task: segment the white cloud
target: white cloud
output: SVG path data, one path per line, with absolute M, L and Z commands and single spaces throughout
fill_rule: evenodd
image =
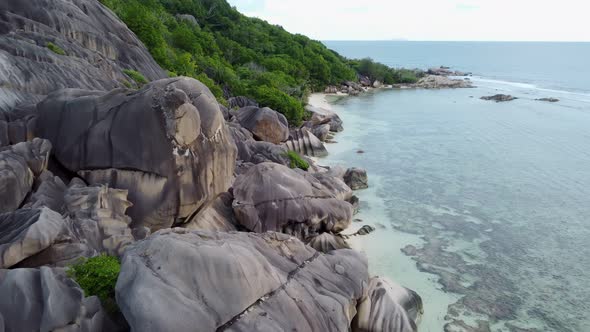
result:
M 590 22 L 587 18 L 590 8 L 590 2 L 583 0 L 562 0 L 558 1 L 536 0 L 363 0 L 229 0 L 247 15 L 259 17 L 272 23 L 281 25 L 290 32 L 299 33 L 321 40 L 384 40 L 402 38 L 413 40 L 520 40 L 543 41 L 551 40 L 568 41 L 590 41 Z

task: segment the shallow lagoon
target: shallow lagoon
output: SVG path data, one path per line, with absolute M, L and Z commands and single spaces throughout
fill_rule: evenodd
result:
M 473 78 L 480 88 L 456 90 L 384 90 L 355 98 L 342 98 L 334 101 L 332 107 L 343 118 L 345 131 L 336 136 L 337 144 L 328 145 L 330 155 L 321 163 L 363 167 L 368 170 L 371 188 L 357 193 L 362 201 L 360 219 L 379 230 L 354 244 L 369 254 L 371 273 L 387 276 L 420 293 L 425 301 L 425 316 L 421 324 L 421 331 L 442 331 L 444 324 L 451 331 L 467 330 L 466 325 L 499 331 L 517 331 L 521 328 L 543 331 L 590 331 L 590 176 L 590 96 L 535 89 L 529 86 Z M 507 92 L 521 98 L 512 102 L 498 103 L 479 100 L 479 96 Z M 555 104 L 533 100 L 550 96 L 563 99 Z

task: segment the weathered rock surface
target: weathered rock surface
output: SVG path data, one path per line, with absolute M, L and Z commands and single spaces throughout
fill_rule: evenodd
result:
M 314 107 L 309 105 L 305 107 L 305 111 L 312 113 L 311 121 L 314 126 L 326 124 L 330 124 L 330 132 L 339 132 L 343 130 L 342 124 L 342 120 L 340 118 L 335 112 L 322 108 Z
M 152 229 L 170 227 L 176 220 L 185 218 L 220 193 L 226 191 L 231 183 L 236 150 L 214 97 L 206 86 L 194 79 L 180 77 L 155 81 L 136 92 L 120 89 L 108 93 L 73 89 L 59 90 L 37 105 L 39 115 L 37 128 L 38 136 L 49 139 L 54 145 L 56 159 L 71 172 L 75 172 L 91 184 L 108 184 L 109 187 L 128 190 L 130 201 L 135 205 L 127 211 L 133 222 L 132 227 L 146 226 Z
M 354 168 L 349 168 L 346 172 L 343 177 L 345 183 L 353 190 L 365 189 L 368 188 L 368 178 L 366 170 L 360 168 L 352 167 Z
M 294 170 L 282 165 L 271 163 L 262 163 L 252 167 L 244 174 L 238 176 L 233 187 L 234 200 L 233 205 L 234 212 L 238 223 L 247 229 L 254 232 L 277 231 L 293 235 L 301 239 L 326 231 L 340 232 L 350 225 L 352 218 L 352 206 L 347 202 L 338 199 L 334 193 L 313 176 L 305 176 Z
M 233 198 L 231 194 L 226 192 L 221 194 L 214 200 L 204 207 L 193 217 L 189 218 L 191 220 L 182 226 L 188 229 L 194 230 L 215 231 L 226 232 L 235 231 L 237 222 L 236 221 L 233 213 L 232 204 Z
M 230 109 L 238 109 L 250 106 L 258 107 L 259 105 L 256 101 L 248 98 L 244 96 L 239 96 L 235 97 L 232 97 L 227 100 L 229 105 Z
M 467 80 L 457 79 L 452 79 L 445 76 L 431 75 L 427 75 L 419 80 L 415 85 L 415 87 L 429 89 L 452 88 L 472 88 L 473 86 L 471 82 Z
M 94 296 L 85 297 L 81 288 L 72 280 L 66 277 L 63 271 L 46 267 L 42 267 L 38 269 L 24 269 L 0 270 L 0 322 L 0 331 L 65 331 L 96 332 L 103 331 L 106 314 L 102 307 L 98 298 Z
M 407 332 L 413 332 L 417 331 L 417 327 L 416 322 L 422 314 L 422 300 L 416 293 L 400 286 L 386 279 L 378 277 L 370 278 L 367 296 L 360 301 L 357 307 L 358 313 L 355 317 L 352 324 L 352 331 L 357 332 L 377 332 L 384 331 Z
M 197 328 L 204 331 L 347 331 L 356 311 L 356 301 L 365 293 L 368 276 L 366 259 L 360 254 L 351 250 L 338 250 L 325 254 L 321 254 L 294 238 L 279 233 L 228 233 L 191 231 L 178 229 L 161 230 L 147 239 L 131 246 L 125 253 L 116 289 L 117 302 L 133 331 L 193 331 Z
M 289 129 L 288 122 L 285 116 L 267 107 L 259 108 L 255 106 L 248 106 L 237 111 L 236 116 L 241 126 L 250 131 L 253 135 L 255 139 L 278 144 L 287 140 L 289 133 Z
M 509 95 L 501 94 L 495 94 L 497 95 L 488 96 L 484 96 L 479 99 L 485 100 L 499 102 L 505 102 L 514 100 L 519 98 Z
M 308 245 L 318 251 L 325 253 L 335 250 L 342 249 L 350 249 L 350 247 L 347 243 L 343 237 L 326 232 L 313 237 L 312 237 L 307 240 L 307 245 Z
M 33 185 L 34 177 L 33 173 L 28 166 L 27 160 L 22 155 L 11 150 L 11 148 L 0 152 L 0 213 L 8 212 L 16 210 L 23 202 Z
M 40 209 L 21 209 L 14 212 L 0 214 L 0 269 L 9 268 L 29 257 L 34 255 L 49 247 L 57 241 L 63 233 L 67 231 L 67 226 L 64 220 L 60 214 L 47 208 Z
M 31 140 L 35 137 L 34 132 L 36 125 L 36 110 L 34 105 L 24 105 L 15 108 L 9 111 L 7 110 L 3 110 L 0 106 L 0 146 L 4 146 L 11 145 Z M 2 93 L 2 87 L 0 87 L 0 93 Z
M 151 80 L 167 77 L 166 73 L 154 61 L 145 47 L 129 29 L 109 10 L 98 1 L 90 0 L 29 0 L 25 1 L 0 1 L 0 73 L 0 111 L 10 110 L 13 106 L 22 102 L 37 102 L 52 91 L 59 88 L 77 88 L 107 90 L 123 86 L 122 82 L 130 79 L 123 73 L 123 69 L 135 69 Z M 56 54 L 47 47 L 48 43 L 52 43 L 65 51 L 65 55 Z
M 252 134 L 238 123 L 229 123 L 228 126 L 238 151 L 237 159 L 241 161 L 256 164 L 269 161 L 285 165 L 289 165 L 289 160 L 287 156 L 287 151 L 285 147 L 268 142 L 258 141 L 254 140 Z
M 322 157 L 328 154 L 327 150 L 321 140 L 316 137 L 310 130 L 304 127 L 304 128 L 297 129 L 291 130 L 288 140 L 283 144 L 286 149 L 294 151 L 300 154 L 315 157 Z

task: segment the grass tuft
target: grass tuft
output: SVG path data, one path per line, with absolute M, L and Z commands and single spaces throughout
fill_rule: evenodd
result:
M 299 154 L 294 151 L 289 151 L 285 154 L 290 160 L 290 167 L 293 168 L 299 168 L 303 170 L 307 171 L 309 167 L 309 163 L 302 158 Z
M 51 42 L 48 42 L 46 45 L 47 48 L 53 52 L 59 55 L 66 55 L 65 51 L 63 49 Z

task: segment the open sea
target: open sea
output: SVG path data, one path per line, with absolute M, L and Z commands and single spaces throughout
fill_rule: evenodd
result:
M 357 193 L 361 200 L 360 224 L 373 224 L 378 231 L 364 237 L 357 245 L 368 254 L 372 274 L 386 276 L 418 292 L 425 302 L 425 312 L 419 331 L 590 331 L 590 43 L 401 42 L 324 42 L 329 47 L 350 58 L 370 57 L 393 67 L 426 68 L 444 65 L 456 70 L 472 72 L 476 88 L 451 90 L 379 90 L 357 97 L 332 99 L 333 109 L 343 118 L 345 131 L 336 135 L 337 144 L 328 144 L 330 155 L 319 161 L 325 164 L 340 164 L 367 168 L 371 187 Z M 484 101 L 478 98 L 497 93 L 512 94 L 520 99 L 504 103 Z M 543 97 L 559 98 L 559 102 L 551 103 L 534 100 Z

